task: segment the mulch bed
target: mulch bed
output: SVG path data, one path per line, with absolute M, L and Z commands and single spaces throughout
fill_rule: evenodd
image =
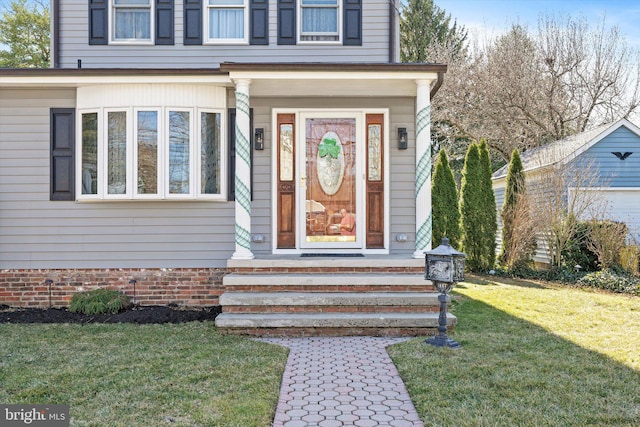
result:
M 74 323 L 78 324 L 95 323 L 123 323 L 146 324 L 179 323 L 195 321 L 213 321 L 220 312 L 220 306 L 212 306 L 200 308 L 185 308 L 174 305 L 164 306 L 137 306 L 117 314 L 91 315 L 70 312 L 65 308 L 49 308 L 45 309 L 33 308 L 14 308 L 4 305 L 0 305 L 0 323 Z

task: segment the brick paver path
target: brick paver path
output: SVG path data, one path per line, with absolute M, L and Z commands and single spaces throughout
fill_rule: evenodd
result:
M 308 338 L 264 338 L 263 341 L 290 347 L 290 352 L 283 379 L 273 427 L 342 426 L 424 426 L 418 416 L 395 366 L 384 348 L 407 339 L 405 338 L 349 337 L 312 337 Z

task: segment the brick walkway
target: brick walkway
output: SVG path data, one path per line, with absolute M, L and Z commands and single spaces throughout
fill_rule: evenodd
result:
M 396 369 L 384 347 L 403 341 L 408 338 L 344 337 L 311 337 L 307 338 L 265 338 L 260 340 L 291 348 L 283 378 L 279 401 L 273 427 L 330 426 L 423 426 Z

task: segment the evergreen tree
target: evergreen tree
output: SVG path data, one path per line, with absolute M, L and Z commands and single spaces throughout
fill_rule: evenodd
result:
M 486 141 L 482 138 L 479 148 L 480 153 L 481 175 L 482 209 L 483 220 L 481 223 L 484 252 L 483 261 L 483 269 L 489 270 L 495 266 L 496 256 L 497 214 L 497 210 L 494 192 L 492 186 L 492 177 L 491 163 L 488 148 Z
M 433 246 L 435 247 L 439 245 L 443 237 L 447 237 L 454 248 L 457 248 L 460 240 L 460 215 L 458 203 L 458 195 L 457 186 L 444 149 L 440 150 L 432 182 L 432 207 L 433 229 Z
M 517 265 L 528 261 L 535 250 L 536 244 L 534 227 L 530 217 L 526 194 L 525 176 L 519 151 L 515 148 L 511 155 L 510 163 L 508 168 L 505 187 L 504 200 L 501 212 L 502 226 L 502 248 L 500 260 L 506 267 L 510 269 Z
M 451 16 L 434 4 L 434 0 L 408 0 L 401 13 L 400 21 L 401 62 L 422 63 L 435 60 L 429 57 L 429 52 L 433 45 L 446 46 L 455 56 L 464 50 L 467 37 L 467 29 L 458 26 L 454 19 L 452 23 Z
M 478 271 L 482 269 L 483 265 L 482 261 L 484 248 L 482 242 L 482 195 L 481 184 L 482 166 L 480 162 L 480 155 L 478 144 L 472 142 L 467 151 L 462 172 L 462 180 L 460 194 L 461 236 L 461 246 L 460 250 L 467 254 L 466 265 L 469 270 L 474 271 Z

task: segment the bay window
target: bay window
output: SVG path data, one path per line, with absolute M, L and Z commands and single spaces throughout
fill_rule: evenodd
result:
M 81 152 L 78 168 L 81 172 L 78 183 L 82 190 L 78 199 L 92 200 L 153 199 L 192 199 L 225 200 L 226 196 L 223 192 L 225 148 L 223 143 L 221 111 L 196 108 L 178 108 L 158 107 L 154 108 L 118 108 L 81 110 L 80 130 Z

